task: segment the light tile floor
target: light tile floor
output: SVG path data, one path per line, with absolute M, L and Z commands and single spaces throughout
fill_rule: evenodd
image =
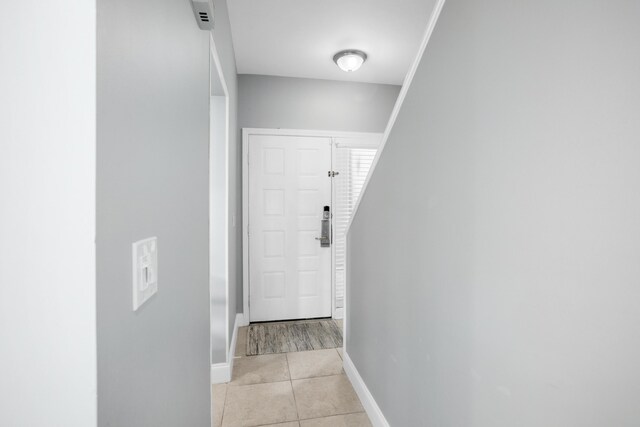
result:
M 214 413 L 214 427 L 259 426 L 299 427 L 371 427 L 370 422 L 359 400 L 342 368 L 342 349 L 333 349 L 246 357 L 246 327 L 239 329 L 235 354 L 233 378 L 229 384 L 213 385 Z

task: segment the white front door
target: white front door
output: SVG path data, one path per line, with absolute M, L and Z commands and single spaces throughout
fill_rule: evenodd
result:
M 331 285 L 331 247 L 322 247 L 319 239 L 324 206 L 331 206 L 331 180 L 327 174 L 331 169 L 331 139 L 326 137 L 310 137 L 250 135 L 248 146 L 249 172 L 249 287 L 250 321 L 266 321 L 322 317 L 330 317 L 332 304 Z

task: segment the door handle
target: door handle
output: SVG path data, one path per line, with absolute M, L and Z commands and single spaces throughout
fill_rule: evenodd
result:
M 330 235 L 331 235 L 330 212 L 330 206 L 324 206 L 322 218 L 321 223 L 321 233 L 320 237 L 316 237 L 315 239 L 320 241 L 320 247 L 331 247 L 331 240 Z

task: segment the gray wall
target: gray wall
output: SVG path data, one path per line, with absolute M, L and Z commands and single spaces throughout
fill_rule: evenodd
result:
M 297 78 L 250 75 L 239 75 L 239 127 L 270 128 L 371 132 L 383 132 L 385 128 L 400 89 L 400 86 Z
M 273 128 L 365 132 L 384 132 L 386 126 L 400 90 L 400 86 L 310 79 L 252 75 L 238 75 L 239 95 L 238 124 L 240 128 Z M 237 310 L 243 312 L 242 286 L 238 285 Z M 236 191 L 241 194 L 242 180 L 238 179 Z M 242 147 L 241 134 L 237 143 Z M 241 264 L 238 278 L 242 278 Z
M 98 403 L 99 426 L 210 426 L 209 275 L 209 208 L 208 162 L 209 142 L 209 33 L 198 30 L 189 1 L 155 1 L 99 0 L 98 5 L 98 45 L 97 263 Z M 159 247 L 159 291 L 138 312 L 131 312 L 131 242 L 150 236 L 157 236 Z M 235 109 L 235 71 L 224 2 L 216 2 L 218 24 L 215 36 L 233 97 L 232 105 Z
M 96 39 L 96 1 L 76 0 L 51 0 L 38 5 L 28 2 L 0 1 L 0 427 L 91 427 L 96 425 L 95 196 Z
M 350 232 L 351 278 L 348 293 L 348 353 L 392 426 L 637 426 L 640 422 L 640 310 L 640 272 L 638 258 L 640 251 L 640 54 L 640 3 L 634 1 L 544 0 L 533 2 L 448 0 Z

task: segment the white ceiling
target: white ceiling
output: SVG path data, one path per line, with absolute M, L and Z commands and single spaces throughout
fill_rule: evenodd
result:
M 255 74 L 394 84 L 401 84 L 417 52 L 431 12 L 436 0 L 228 0 L 228 3 L 238 74 Z M 337 68 L 331 59 L 335 53 L 345 49 L 358 49 L 366 52 L 369 58 L 359 71 L 347 73 Z

